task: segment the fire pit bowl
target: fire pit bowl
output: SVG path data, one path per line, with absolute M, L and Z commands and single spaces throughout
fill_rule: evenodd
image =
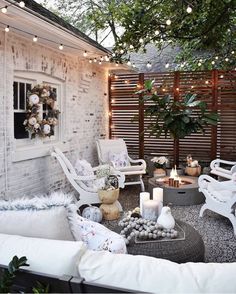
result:
M 204 203 L 205 199 L 204 195 L 200 192 L 198 190 L 198 177 L 182 176 L 180 177 L 181 181 L 180 184 L 178 188 L 176 187 L 169 186 L 169 177 L 165 177 L 157 179 L 155 178 L 150 178 L 148 181 L 148 185 L 149 191 L 152 195 L 152 189 L 155 187 L 159 187 L 163 188 L 163 199 L 164 205 L 171 203 L 174 205 L 178 205 L 182 206 L 187 205 L 195 205 Z

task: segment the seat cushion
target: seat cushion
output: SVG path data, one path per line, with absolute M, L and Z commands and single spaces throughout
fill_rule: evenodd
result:
M 85 160 L 79 160 L 79 159 L 76 161 L 75 168 L 76 171 L 79 176 L 94 176 L 94 172 L 92 167 L 90 163 Z M 88 187 L 93 188 L 94 182 L 93 180 L 87 180 L 83 181 L 82 182 Z
M 65 275 L 70 275 L 77 276 L 77 271 L 76 264 L 86 249 L 85 245 L 80 241 L 68 241 L 50 240 L 46 239 L 25 237 L 14 235 L 0 234 L 0 264 L 7 266 L 13 257 L 16 255 L 20 258 L 21 257 L 26 256 L 27 262 L 30 266 L 30 267 L 25 268 L 30 270 L 47 274 L 60 276 Z
M 74 240 L 70 228 L 68 220 L 68 205 L 72 204 L 75 200 L 70 196 L 60 193 L 54 193 L 49 196 L 34 197 L 30 199 L 26 198 L 9 201 L 0 201 L 0 233 L 5 234 L 19 235 L 23 236 L 41 238 L 61 240 Z
M 127 148 L 125 143 L 123 139 L 100 139 L 97 141 L 98 145 L 98 152 L 100 157 L 101 155 L 101 161 L 104 163 L 108 163 L 110 162 L 109 157 L 109 152 L 117 153 L 126 152 L 127 154 Z

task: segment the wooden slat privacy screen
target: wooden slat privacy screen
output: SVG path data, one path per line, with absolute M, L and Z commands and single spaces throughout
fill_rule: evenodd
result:
M 142 157 L 153 155 L 164 155 L 181 161 L 185 160 L 187 154 L 192 154 L 193 158 L 208 162 L 213 159 L 218 157 L 226 160 L 232 160 L 236 161 L 236 71 L 222 71 L 214 70 L 212 71 L 182 72 L 159 73 L 139 74 L 125 74 L 113 75 L 109 78 L 110 106 L 110 138 L 123 138 L 126 142 L 130 153 L 137 156 Z M 209 108 L 218 112 L 220 116 L 220 120 L 217 127 L 207 127 L 205 135 L 199 133 L 193 134 L 180 140 L 174 147 L 173 139 L 161 137 L 157 138 L 149 135 L 144 131 L 149 122 L 148 118 L 144 116 L 144 110 L 146 105 L 141 103 L 139 97 L 134 93 L 138 90 L 138 86 L 142 86 L 144 81 L 150 79 L 155 79 L 156 84 L 165 87 L 166 93 L 170 93 L 173 99 L 179 99 L 187 93 L 196 93 L 200 99 L 204 101 L 208 104 Z M 134 116 L 138 116 L 138 120 L 133 120 Z

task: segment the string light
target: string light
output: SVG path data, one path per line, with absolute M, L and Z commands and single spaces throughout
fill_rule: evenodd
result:
M 38 37 L 35 35 L 33 38 L 33 42 L 37 42 L 38 41 Z
M 192 9 L 189 5 L 186 10 L 187 12 L 188 13 L 192 13 Z
M 104 59 L 103 56 L 101 56 L 100 59 L 101 63 Z
M 144 41 L 141 37 L 139 40 L 140 43 L 143 43 Z
M 134 62 L 132 65 L 133 68 L 136 68 L 136 66 Z
M 8 6 L 6 6 L 1 9 L 2 13 L 5 13 L 3 14 L 7 13 L 7 10 Z
M 59 46 L 59 50 L 63 50 L 64 49 L 63 44 L 60 44 Z
M 191 88 L 192 89 L 195 87 L 192 85 Z
M 171 20 L 169 18 L 166 22 L 167 27 L 168 26 L 171 25 Z
M 148 60 L 147 66 L 146 64 L 147 68 L 151 68 L 152 66 L 152 65 Z
M 9 26 L 8 24 L 5 28 L 5 32 L 9 32 L 10 28 L 9 30 Z
M 209 84 L 209 81 L 207 80 L 206 79 L 205 84 Z
M 92 59 L 90 57 L 89 62 L 90 63 L 92 63 Z
M 220 58 L 217 56 L 214 58 L 217 60 Z
M 156 37 L 158 35 L 159 35 L 160 32 L 157 30 L 155 32 Z
M 95 63 L 97 62 L 97 58 L 95 57 L 93 60 L 94 64 Z
M 231 53 L 232 55 L 235 54 L 235 51 L 232 51 Z
M 179 91 L 179 88 L 177 86 L 176 91 Z
M 214 65 L 215 63 L 215 61 L 212 61 L 211 64 Z
M 99 65 L 103 64 L 101 63 L 103 62 L 99 61 Z
M 106 62 L 107 61 L 109 61 L 109 56 L 107 54 L 105 57 Z
M 131 66 L 131 61 L 129 59 L 127 62 L 128 67 L 129 66 Z
M 25 2 L 24 1 L 20 1 L 19 4 L 20 7 L 23 8 L 25 7 Z
M 117 61 L 116 64 L 117 68 L 119 65 Z
M 202 64 L 201 62 L 198 62 L 198 63 L 199 68 Z
M 134 49 L 134 46 L 132 45 L 129 46 L 130 49 Z
M 184 63 L 181 63 L 180 66 L 182 69 L 184 67 Z
M 229 60 L 229 58 L 225 58 L 225 61 L 228 62 Z
M 224 78 L 224 75 L 220 75 L 220 78 Z
M 83 54 L 84 57 L 87 57 L 88 54 L 86 50 L 85 50 Z
M 121 48 L 120 53 L 123 54 L 124 52 L 123 48 L 122 50 Z
M 166 63 L 165 68 L 169 68 L 169 63 Z

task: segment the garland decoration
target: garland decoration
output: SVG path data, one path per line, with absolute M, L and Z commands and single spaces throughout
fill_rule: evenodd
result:
M 58 122 L 58 116 L 60 112 L 57 106 L 56 101 L 57 97 L 55 92 L 52 87 L 44 84 L 40 85 L 36 85 L 32 90 L 27 92 L 27 107 L 26 118 L 24 122 L 25 130 L 28 131 L 32 139 L 38 136 L 42 138 L 49 137 L 54 135 L 54 129 Z

